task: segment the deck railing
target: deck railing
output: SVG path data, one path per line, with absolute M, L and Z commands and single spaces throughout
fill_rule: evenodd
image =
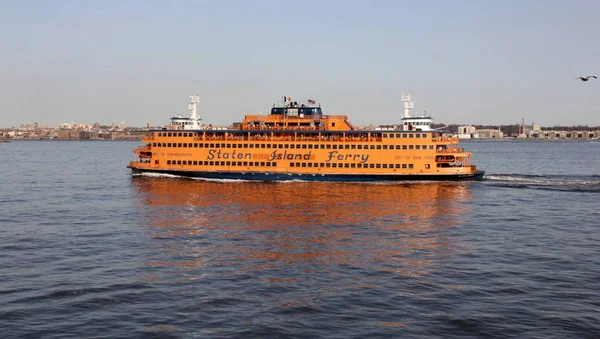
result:
M 437 152 L 438 153 L 446 154 L 451 153 L 462 153 L 464 152 L 464 148 L 447 148 L 445 149 L 438 149 Z

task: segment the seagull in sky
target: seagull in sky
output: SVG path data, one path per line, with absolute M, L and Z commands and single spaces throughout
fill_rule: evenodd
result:
M 597 79 L 597 77 L 592 75 L 592 76 L 583 77 L 579 77 L 574 80 L 580 80 L 585 82 L 589 80 L 591 78 Z

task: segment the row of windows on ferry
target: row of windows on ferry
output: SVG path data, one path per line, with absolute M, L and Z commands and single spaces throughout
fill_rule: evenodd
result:
M 410 169 L 414 168 L 414 164 L 388 164 L 358 163 L 328 163 L 294 162 L 290 162 L 289 167 L 310 168 L 375 168 L 394 169 L 392 168 L 401 169 Z M 253 167 L 277 167 L 277 162 L 268 162 L 260 161 L 262 162 L 234 161 L 213 161 L 179 160 L 167 160 L 167 165 L 199 166 L 230 166 Z
M 371 133 L 371 137 L 376 138 L 382 137 L 383 138 L 427 138 L 428 133 Z M 159 132 L 157 136 L 160 137 L 192 137 L 201 136 L 201 133 L 195 132 Z M 232 136 L 233 137 L 238 136 L 242 137 L 247 135 L 247 133 L 242 133 L 228 132 L 228 136 Z M 338 132 L 339 133 L 322 133 L 322 134 L 339 136 L 342 134 Z M 305 134 L 307 136 L 315 136 L 317 135 Z M 348 135 L 354 135 L 357 133 L 352 133 Z M 223 132 L 218 134 L 223 135 Z M 369 133 L 364 133 L 365 135 Z
M 435 145 L 378 145 L 344 144 L 279 144 L 264 143 L 258 144 L 212 143 L 159 143 L 153 142 L 152 147 L 167 147 L 190 148 L 257 148 L 268 149 L 272 148 L 289 149 L 358 149 L 397 150 L 433 150 Z

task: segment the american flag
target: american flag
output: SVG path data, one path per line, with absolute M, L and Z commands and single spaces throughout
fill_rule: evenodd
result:
M 308 99 L 308 104 L 315 104 L 316 102 L 314 100 L 310 99 Z

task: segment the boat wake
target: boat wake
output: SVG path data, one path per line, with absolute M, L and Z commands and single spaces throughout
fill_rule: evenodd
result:
M 500 187 L 534 189 L 563 191 L 582 192 L 600 192 L 600 176 L 596 175 L 584 176 L 546 175 L 548 176 L 534 175 L 504 174 L 490 174 L 485 177 L 484 184 Z

